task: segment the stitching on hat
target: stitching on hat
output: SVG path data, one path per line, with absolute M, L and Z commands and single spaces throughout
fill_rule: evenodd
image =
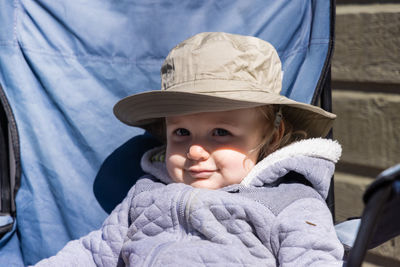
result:
M 219 78 L 205 78 L 201 79 L 196 79 L 188 80 L 186 81 L 173 84 L 167 87 L 164 87 L 165 89 L 166 90 L 170 88 L 178 85 L 182 85 L 188 83 L 193 83 L 197 81 L 217 80 L 226 81 L 236 81 L 248 83 L 250 85 L 261 85 L 261 84 L 249 82 L 249 81 L 238 79 L 237 79 Z M 259 89 L 259 86 L 255 86 L 258 87 Z

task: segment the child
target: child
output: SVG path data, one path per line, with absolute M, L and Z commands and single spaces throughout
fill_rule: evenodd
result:
M 282 75 L 279 57 L 272 45 L 257 38 L 223 33 L 200 33 L 186 40 L 171 50 L 161 69 L 162 90 L 142 93 L 127 97 L 115 105 L 114 112 L 121 121 L 129 125 L 142 127 L 165 142 L 165 146 L 148 151 L 142 158 L 141 167 L 148 174 L 141 178 L 106 220 L 101 229 L 69 243 L 56 256 L 39 262 L 38 266 L 271 266 L 342 266 L 343 248 L 336 236 L 330 212 L 325 202 L 335 164 L 341 153 L 340 145 L 333 141 L 322 139 L 330 129 L 335 116 L 316 107 L 294 101 L 280 95 Z

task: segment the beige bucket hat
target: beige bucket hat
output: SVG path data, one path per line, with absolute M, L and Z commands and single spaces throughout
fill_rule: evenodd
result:
M 122 99 L 114 107 L 114 115 L 124 123 L 133 126 L 137 126 L 148 130 L 156 135 L 161 135 L 157 132 L 157 126 L 163 117 L 192 114 L 206 112 L 225 111 L 274 104 L 282 105 L 283 116 L 292 123 L 294 129 L 307 131 L 309 137 L 325 137 L 329 131 L 336 116 L 315 106 L 295 101 L 281 95 L 282 79 L 281 62 L 275 49 L 270 43 L 255 37 L 238 35 L 219 32 L 211 32 L 198 34 L 184 41 L 171 50 L 164 62 L 161 69 L 161 90 L 151 91 L 135 94 Z

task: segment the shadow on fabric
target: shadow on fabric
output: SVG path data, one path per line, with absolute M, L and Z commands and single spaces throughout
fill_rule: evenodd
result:
M 119 147 L 107 157 L 100 168 L 98 173 L 96 176 L 93 187 L 94 194 L 101 207 L 109 214 L 125 197 L 129 190 L 144 173 L 140 166 L 140 161 L 144 153 L 148 150 L 162 144 L 160 142 L 149 134 L 145 133 L 145 134 L 134 137 Z

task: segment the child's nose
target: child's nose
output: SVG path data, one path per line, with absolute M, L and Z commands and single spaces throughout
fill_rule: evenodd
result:
M 187 158 L 191 160 L 197 161 L 201 161 L 206 160 L 208 159 L 210 155 L 202 146 L 198 145 L 191 145 L 187 154 Z

